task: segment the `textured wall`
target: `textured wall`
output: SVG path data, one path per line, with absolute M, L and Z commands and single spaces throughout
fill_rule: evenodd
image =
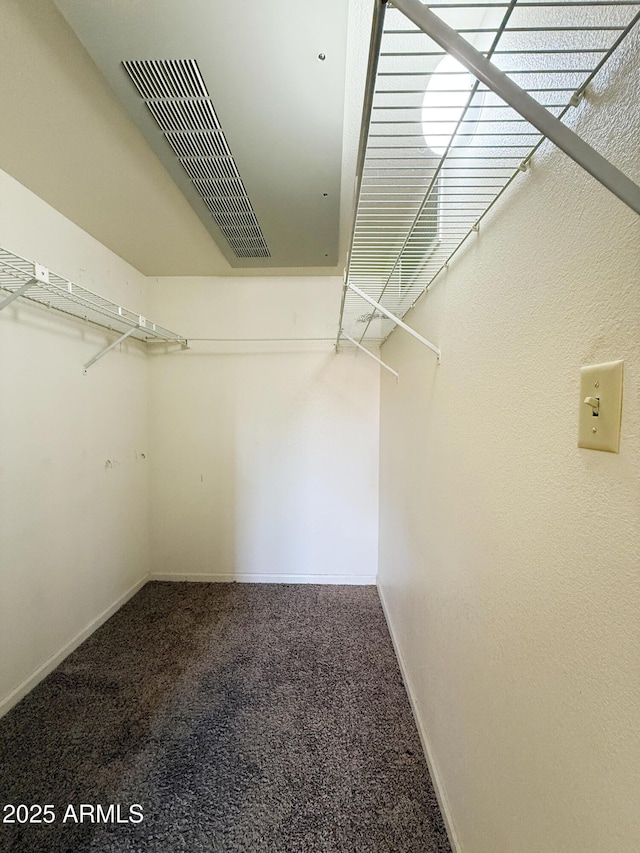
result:
M 333 352 L 341 289 L 340 278 L 236 279 L 162 279 L 150 288 L 154 313 L 190 339 L 191 350 L 150 357 L 150 421 L 152 544 L 152 572 L 164 575 L 222 579 L 374 583 L 377 572 L 379 366 L 361 354 Z M 241 341 L 250 338 L 325 338 L 315 342 Z M 227 338 L 223 341 L 196 341 L 198 337 Z
M 135 585 L 148 572 L 147 464 L 142 455 L 147 453 L 147 362 L 141 345 L 129 341 L 113 351 L 83 375 L 83 364 L 115 338 L 113 334 L 17 300 L 0 313 L 0 562 L 0 713 L 8 708 L 4 700 L 29 679 Z M 0 172 L 0 246 L 44 265 L 84 286 L 142 312 L 146 309 L 146 279 L 6 174 Z
M 381 442 L 380 583 L 422 726 L 462 853 L 631 853 L 640 849 L 640 675 L 639 662 L 640 621 L 640 229 L 638 217 L 559 152 L 547 145 L 429 292 L 408 316 L 408 321 L 443 348 L 443 364 L 436 368 L 432 354 L 398 331 L 382 349 L 382 357 L 401 373 L 400 384 L 382 376 Z M 583 136 L 639 182 L 638 38 L 613 62 L 573 118 Z M 623 424 L 619 456 L 576 448 L 580 366 L 615 359 L 625 359 Z

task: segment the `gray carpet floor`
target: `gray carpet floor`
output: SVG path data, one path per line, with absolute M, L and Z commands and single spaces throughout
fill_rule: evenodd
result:
M 195 853 L 451 853 L 376 590 L 372 587 L 299 585 L 175 584 L 152 582 L 145 587 L 68 658 L 0 722 L 0 804 L 53 804 L 56 821 L 49 824 L 0 824 L 0 850 L 30 853 L 65 851 Z M 91 823 L 91 811 L 78 823 L 80 804 L 120 805 L 120 821 L 138 817 L 131 804 L 140 804 L 144 818 L 140 823 Z

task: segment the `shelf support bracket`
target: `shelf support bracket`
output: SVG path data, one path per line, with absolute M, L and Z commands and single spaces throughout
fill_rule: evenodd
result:
M 140 325 L 136 325 L 120 336 L 116 341 L 99 352 L 84 365 L 84 373 L 86 373 L 89 368 L 105 355 L 133 334 L 140 329 Z
M 374 300 L 363 291 L 355 285 L 347 283 L 347 288 L 351 290 L 389 319 L 429 349 L 436 354 L 438 365 L 441 361 L 441 350 L 436 346 L 406 324 L 378 302 Z
M 390 373 L 394 375 L 397 382 L 399 379 L 399 374 L 392 368 L 379 358 L 373 353 L 358 342 L 345 333 L 342 329 L 339 336 L 347 340 L 364 353 L 379 364 L 382 367 Z
M 479 52 L 454 29 L 450 27 L 425 5 L 417 0 L 393 0 L 393 5 L 443 49 L 453 56 L 475 76 L 566 154 L 633 210 L 640 215 L 640 187 L 588 144 L 577 134 L 565 125 Z
M 37 279 L 33 278 L 24 284 L 19 288 L 11 293 L 0 305 L 0 312 L 15 300 L 26 293 L 27 290 L 37 283 Z

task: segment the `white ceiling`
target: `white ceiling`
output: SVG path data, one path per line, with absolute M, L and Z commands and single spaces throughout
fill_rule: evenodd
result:
M 352 222 L 354 179 L 372 0 L 312 2 L 241 0 L 231 3 L 220 0 L 147 0 L 143 3 L 126 0 L 58 0 L 57 5 L 66 14 L 104 74 L 99 71 L 52 0 L 3 0 L 0 12 L 0 108 L 4 117 L 0 146 L 0 167 L 147 275 L 209 275 L 342 274 Z M 193 58 L 198 63 L 271 252 L 271 259 L 236 259 L 120 65 L 122 59 Z

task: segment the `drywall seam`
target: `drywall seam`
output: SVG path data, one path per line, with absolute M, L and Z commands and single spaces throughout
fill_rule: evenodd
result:
M 150 575 L 146 574 L 118 599 L 92 620 L 74 637 L 55 653 L 32 674 L 0 701 L 0 719 L 7 713 L 32 690 L 70 654 L 78 647 L 144 586 L 149 579 Z
M 418 712 L 418 706 L 412 689 L 407 667 L 397 641 L 390 614 L 381 584 L 377 577 L 376 584 L 383 611 L 405 687 L 409 700 L 436 796 L 444 821 L 449 840 L 454 853 L 463 853 L 457 836 L 452 818 L 448 801 L 439 772 L 435 763 L 428 736 Z
M 149 580 L 172 582 L 206 582 L 213 583 L 228 582 L 251 583 L 320 584 L 347 585 L 376 585 L 376 577 L 371 575 L 356 576 L 349 574 L 315 574 L 311 575 L 252 573 L 184 573 L 166 573 L 150 572 Z

